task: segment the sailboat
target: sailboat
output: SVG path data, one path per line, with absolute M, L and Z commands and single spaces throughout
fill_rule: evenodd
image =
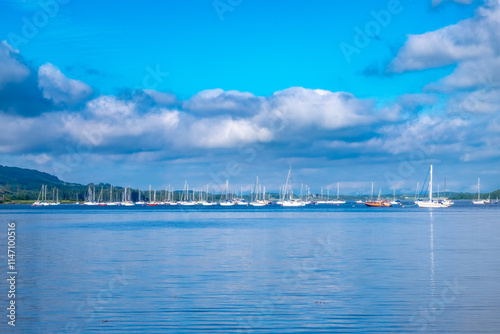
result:
M 381 188 L 379 188 L 379 192 L 378 197 L 376 201 L 372 200 L 369 201 L 365 203 L 366 206 L 371 207 L 391 207 L 392 205 L 390 201 L 385 200 L 381 200 Z M 372 199 L 373 197 L 373 181 L 372 183 Z
M 248 205 L 249 203 L 243 199 L 242 190 L 243 187 L 241 187 L 240 190 L 240 197 L 237 202 L 238 205 Z
M 393 187 L 393 199 L 394 200 L 390 201 L 391 205 L 399 205 L 403 204 L 400 202 L 402 201 L 396 200 L 396 189 L 397 188 Z
M 217 204 L 218 203 L 213 201 L 209 201 L 209 186 L 207 183 L 206 190 L 206 198 L 202 203 L 203 206 L 216 206 Z M 212 196 L 213 198 L 213 195 Z
M 107 204 L 108 203 L 104 202 L 103 197 L 103 186 L 101 186 L 101 188 L 100 193 L 98 197 L 97 204 L 99 206 L 106 206 Z
M 261 196 L 260 190 L 261 186 L 259 183 L 259 180 L 257 175 L 254 191 L 254 197 L 253 201 L 250 202 L 250 205 L 253 206 L 260 207 L 265 206 L 269 203 L 266 201 L 265 200 L 265 186 Z
M 140 189 L 138 191 L 138 201 L 134 204 L 143 206 L 147 203 L 145 202 L 142 200 L 141 199 L 141 193 L 142 193 Z
M 46 206 L 51 205 L 47 202 L 46 197 L 46 193 L 47 185 L 42 185 L 42 187 L 39 193 L 37 201 L 36 201 L 31 205 L 34 206 Z
M 429 199 L 427 200 L 423 200 L 419 199 L 415 202 L 419 207 L 428 208 L 435 208 L 450 207 L 453 203 L 450 201 L 437 200 L 433 200 L 433 166 L 431 163 L 430 169 L 429 176 L 430 174 L 429 189 Z
M 94 192 L 90 186 L 89 184 L 88 189 L 84 203 L 84 205 L 89 206 L 93 206 L 97 205 L 97 204 L 94 199 Z
M 478 199 L 476 200 L 472 200 L 473 204 L 478 205 L 491 204 L 491 202 L 490 198 L 489 198 L 485 200 L 481 200 L 480 197 L 480 178 L 478 178 Z
M 194 206 L 198 204 L 194 201 L 191 201 L 189 197 L 189 187 L 187 181 L 186 179 L 181 200 L 179 203 L 180 205 L 185 206 Z
M 219 205 L 224 206 L 231 206 L 236 205 L 236 201 L 232 200 L 229 199 L 229 185 L 228 180 L 226 180 L 225 191 L 225 201 L 223 201 L 219 202 Z
M 323 194 L 323 187 L 321 187 L 320 194 L 320 198 L 322 199 L 315 201 L 315 204 L 320 204 L 318 205 L 324 204 L 328 204 L 328 201 L 324 199 Z
M 156 190 L 154 190 L 154 194 L 152 199 L 151 194 L 151 185 L 149 185 L 149 202 L 146 203 L 147 206 L 158 206 L 158 202 L 156 200 Z
M 344 200 L 340 200 L 339 196 L 339 192 L 340 184 L 338 181 L 337 186 L 337 198 L 336 200 L 328 201 L 328 204 L 344 204 L 347 202 Z
M 113 200 L 113 186 L 111 185 L 110 184 L 109 200 L 106 204 L 108 206 L 116 206 L 119 204 L 114 201 Z
M 123 206 L 133 206 L 135 205 L 134 202 L 132 202 L 130 198 L 131 196 L 131 189 L 129 189 L 126 187 L 125 189 L 124 187 L 123 200 L 121 204 Z
M 291 185 L 292 174 L 291 173 L 291 166 L 290 166 L 284 190 L 284 200 L 283 200 L 281 205 L 284 207 L 299 207 L 304 206 L 306 205 L 304 201 L 298 199 L 294 199 L 293 197 L 293 193 Z M 288 194 L 288 198 L 287 200 L 287 196 Z

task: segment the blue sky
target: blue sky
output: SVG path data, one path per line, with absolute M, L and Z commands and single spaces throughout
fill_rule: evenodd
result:
M 314 190 L 341 182 L 346 193 L 367 193 L 373 180 L 388 193 L 394 185 L 400 192 L 413 192 L 417 181 L 423 182 L 429 163 L 436 165 L 436 177 L 453 191 L 473 191 L 477 178 L 481 176 L 484 191 L 500 188 L 499 171 L 500 103 L 499 38 L 499 1 L 448 0 L 410 1 L 303 1 L 271 2 L 258 0 L 164 1 L 13 1 L 1 2 L 0 45 L 0 125 L 0 164 L 40 169 L 72 182 L 104 182 L 146 188 L 149 184 L 162 189 L 169 183 L 181 189 L 185 178 L 194 188 L 211 182 L 216 188 L 227 176 L 235 188 L 250 188 L 257 174 L 268 189 L 276 189 L 284 182 L 289 164 L 293 165 L 296 184 L 306 183 Z

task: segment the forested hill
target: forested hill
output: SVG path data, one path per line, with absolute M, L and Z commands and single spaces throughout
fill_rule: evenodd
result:
M 38 191 L 43 183 L 51 187 L 58 187 L 79 186 L 81 185 L 63 182 L 57 177 L 44 172 L 41 172 L 36 170 L 13 167 L 9 167 L 0 165 L 0 186 L 6 188 L 10 188 L 10 190 L 15 191 L 18 189 L 34 191 Z

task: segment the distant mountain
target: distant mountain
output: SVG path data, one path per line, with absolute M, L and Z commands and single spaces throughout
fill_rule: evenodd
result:
M 54 176 L 47 173 L 34 170 L 15 167 L 0 166 L 0 186 L 7 189 L 14 191 L 17 189 L 38 191 L 43 183 L 51 187 L 78 187 L 82 185 L 71 183 L 67 183 Z

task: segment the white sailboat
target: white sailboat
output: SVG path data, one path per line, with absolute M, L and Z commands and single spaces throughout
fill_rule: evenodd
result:
M 94 192 L 90 186 L 89 184 L 85 200 L 83 204 L 87 206 L 93 206 L 97 205 L 97 204 L 94 199 Z
M 323 187 L 321 187 L 320 194 L 320 198 L 322 199 L 315 201 L 315 204 L 319 205 L 324 204 L 328 204 L 328 201 L 324 199 L 323 194 Z
M 117 206 L 118 204 L 117 202 L 113 201 L 113 186 L 111 185 L 110 184 L 109 200 L 106 204 L 108 206 Z
M 304 206 L 306 205 L 304 201 L 298 199 L 294 199 L 293 197 L 293 193 L 291 185 L 291 166 L 290 166 L 284 191 L 284 200 L 283 200 L 281 205 L 284 207 L 299 207 Z M 287 200 L 287 196 L 288 194 L 288 198 Z
M 328 201 L 328 204 L 344 204 L 347 202 L 344 200 L 340 200 L 339 195 L 340 184 L 338 181 L 337 188 L 337 198 L 336 200 Z
M 183 194 L 180 202 L 179 203 L 180 205 L 185 206 L 194 206 L 198 204 L 194 201 L 191 201 L 189 197 L 189 187 L 186 179 L 185 182 L 185 186 L 184 184 Z
M 130 189 L 129 192 L 127 186 L 125 189 L 124 187 L 123 200 L 121 203 L 122 206 L 134 206 L 135 204 L 130 199 Z
M 242 186 L 240 189 L 240 197 L 237 202 L 237 205 L 248 205 L 249 203 L 243 199 L 242 190 Z
M 217 204 L 218 203 L 213 201 L 209 201 L 209 186 L 207 183 L 206 190 L 206 198 L 202 203 L 203 206 L 216 206 Z M 213 198 L 213 195 L 212 196 Z
M 449 207 L 453 204 L 449 201 L 435 200 L 433 200 L 433 166 L 431 163 L 430 170 L 429 192 L 429 200 L 420 200 L 420 199 L 415 202 L 419 207 L 428 208 L 438 208 Z
M 51 203 L 48 204 L 52 206 L 56 205 L 59 205 L 60 203 L 58 197 L 58 188 L 54 188 L 53 191 L 53 199 Z M 54 195 L 55 192 L 55 197 Z
M 229 196 L 229 185 L 228 180 L 226 180 L 225 191 L 226 192 L 225 197 L 225 201 L 223 201 L 219 202 L 219 205 L 224 206 L 231 206 L 236 205 L 236 201 L 230 199 Z
M 42 187 L 39 193 L 37 201 L 36 201 L 31 205 L 34 206 L 46 206 L 51 205 L 47 202 L 46 197 L 46 191 L 47 187 L 46 185 L 42 185 Z
M 134 203 L 137 205 L 139 205 L 143 206 L 147 203 L 142 200 L 141 199 L 141 193 L 142 193 L 140 189 L 138 191 L 138 201 Z
M 401 205 L 401 201 L 397 200 L 396 199 L 396 189 L 397 188 L 393 187 L 393 199 L 394 200 L 390 201 L 391 205 Z
M 254 192 L 254 196 L 253 201 L 250 202 L 251 207 L 252 206 L 259 207 L 265 206 L 269 203 L 266 201 L 265 200 L 265 186 L 261 196 L 260 192 L 261 186 L 259 183 L 259 180 L 257 175 L 256 182 Z
M 481 200 L 480 195 L 480 178 L 478 178 L 478 198 L 479 199 L 471 201 L 476 205 L 480 205 L 491 204 L 491 202 L 490 198 L 483 200 Z

